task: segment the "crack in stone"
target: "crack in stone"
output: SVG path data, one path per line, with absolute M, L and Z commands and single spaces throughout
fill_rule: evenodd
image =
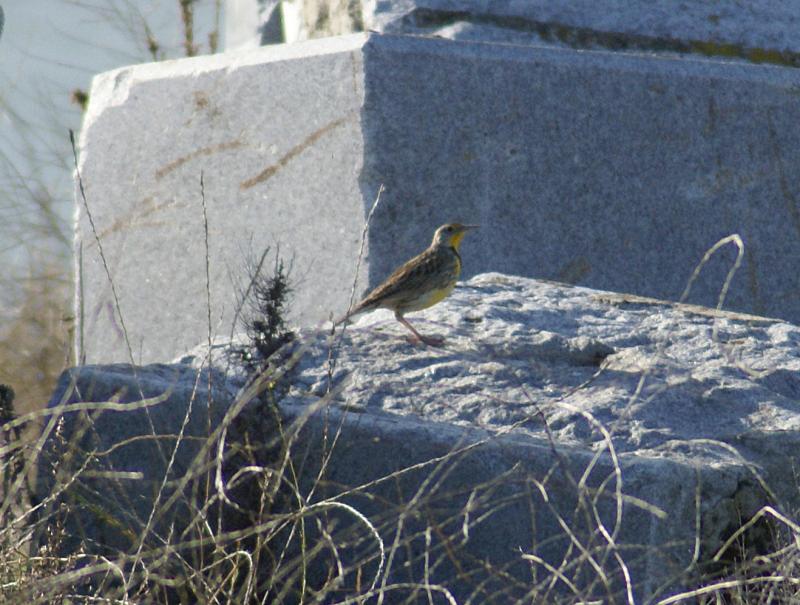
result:
M 155 176 L 156 180 L 160 180 L 165 176 L 178 168 L 187 162 L 201 156 L 206 156 L 228 150 L 235 149 L 242 147 L 243 143 L 239 141 L 231 141 L 202 148 L 194 151 L 169 163 L 156 171 Z
M 651 36 L 626 32 L 610 32 L 556 22 L 545 22 L 526 17 L 461 11 L 434 10 L 427 8 L 416 8 L 403 18 L 406 25 L 424 29 L 448 26 L 460 22 L 466 22 L 478 25 L 489 25 L 521 32 L 535 33 L 546 42 L 559 42 L 576 49 L 589 49 L 600 47 L 607 50 L 618 51 L 671 52 L 682 54 L 697 54 L 705 56 L 741 59 L 754 63 L 765 63 L 790 67 L 800 67 L 800 53 L 790 51 L 756 47 L 748 47 L 733 43 L 723 43 L 706 40 L 683 40 L 669 37 Z
M 352 114 L 347 114 L 315 131 L 300 143 L 292 148 L 278 160 L 278 162 L 269 166 L 263 170 L 257 175 L 240 183 L 240 189 L 243 190 L 249 189 L 269 179 L 292 160 L 305 150 L 315 144 L 324 135 L 342 124 L 348 120 Z

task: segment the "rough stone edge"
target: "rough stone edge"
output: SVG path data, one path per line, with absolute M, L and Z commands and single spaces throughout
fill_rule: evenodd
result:
M 162 80 L 179 77 L 196 76 L 209 72 L 223 70 L 230 71 L 249 66 L 295 60 L 332 54 L 356 51 L 363 47 L 370 35 L 363 33 L 356 33 L 351 35 L 314 39 L 292 44 L 284 44 L 232 51 L 217 54 L 132 65 L 100 73 L 94 76 L 91 84 L 89 105 L 84 115 L 79 146 L 81 150 L 85 149 L 87 136 L 97 118 L 108 108 L 117 106 L 125 102 L 133 85 L 146 80 Z
M 800 49 L 780 48 L 765 39 L 763 44 L 753 44 L 743 39 L 733 40 L 718 36 L 706 38 L 693 37 L 693 32 L 687 31 L 685 36 L 641 31 L 623 21 L 619 23 L 619 29 L 612 29 L 595 14 L 581 17 L 575 14 L 557 15 L 558 10 L 544 5 L 533 6 L 529 15 L 522 14 L 515 4 L 492 8 L 480 2 L 441 2 L 441 6 L 432 6 L 424 1 L 419 4 L 408 0 L 401 2 L 396 1 L 394 10 L 371 20 L 370 27 L 382 32 L 435 33 L 440 28 L 459 23 L 486 28 L 496 28 L 509 34 L 523 36 L 533 35 L 541 43 L 579 50 L 605 49 L 611 51 L 662 52 L 701 57 L 746 61 L 752 64 L 769 64 L 788 67 L 800 67 Z M 698 12 L 703 13 L 705 6 L 699 5 Z

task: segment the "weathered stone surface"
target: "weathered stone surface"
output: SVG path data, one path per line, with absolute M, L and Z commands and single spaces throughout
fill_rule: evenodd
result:
M 564 481 L 565 472 L 547 442 L 552 438 L 579 477 L 594 454 L 600 462 L 593 478 L 608 477 L 613 468 L 607 455 L 611 444 L 620 462 L 620 490 L 666 511 L 664 519 L 627 505 L 617 542 L 622 552 L 638 552 L 642 558 L 629 562 L 637 596 L 652 595 L 662 583 L 692 582 L 680 573 L 691 568 L 694 533 L 699 531 L 701 567 L 737 526 L 767 502 L 795 511 L 798 493 L 790 474 L 800 455 L 800 327 L 771 319 L 487 273 L 460 285 L 449 300 L 411 319 L 420 331 L 447 337 L 443 349 L 414 347 L 405 341 L 406 331 L 386 312 L 374 312 L 332 339 L 327 333 L 307 332 L 301 340 L 302 357 L 291 375 L 289 393 L 281 402 L 285 409 L 312 407 L 332 396 L 350 415 L 343 438 L 345 464 L 332 469 L 337 483 L 366 482 L 376 475 L 385 454 L 370 449 L 368 436 L 376 433 L 395 463 L 436 456 L 428 449 L 438 443 L 465 444 L 484 437 L 487 442 L 454 470 L 455 482 L 486 481 L 509 470 L 517 460 L 522 483 L 550 473 Z M 543 501 L 533 505 L 540 534 L 530 529 L 518 498 L 508 496 L 514 504 L 502 516 L 511 529 L 496 542 L 474 544 L 494 561 L 505 560 L 501 553 L 522 536 L 533 536 L 532 545 L 558 532 L 554 518 L 542 510 Z M 547 488 L 560 513 L 566 514 L 571 484 L 556 481 Z M 699 528 L 694 522 L 696 489 L 700 495 Z M 551 563 L 559 559 L 556 552 L 531 548 L 540 555 L 547 551 Z M 416 430 L 397 417 L 411 419 Z
M 436 564 L 429 581 L 449 589 L 458 601 L 518 602 L 528 597 L 547 603 L 545 595 L 570 593 L 558 580 L 553 591 L 546 588 L 552 577 L 544 566 L 532 565 L 525 555 L 534 555 L 553 567 L 566 560 L 581 595 L 610 600 L 623 599 L 622 568 L 610 553 L 618 549 L 632 577 L 632 594 L 643 599 L 659 591 L 670 593 L 692 584 L 696 571 L 691 567 L 695 541 L 696 489 L 701 499 L 702 565 L 711 551 L 739 525 L 739 515 L 753 514 L 765 501 L 744 464 L 720 459 L 710 466 L 688 465 L 658 456 L 623 455 L 616 466 L 608 454 L 564 445 L 554 450 L 546 439 L 507 434 L 503 428 L 484 431 L 421 419 L 411 408 L 401 417 L 359 407 L 344 410 L 326 407 L 310 418 L 298 438 L 309 478 L 315 477 L 333 434 L 338 438 L 323 475 L 324 495 L 351 504 L 375 523 L 388 546 L 395 539 L 409 548 L 399 553 L 387 581 L 425 584 L 425 552 Z M 609 584 L 606 589 L 591 563 L 565 553 L 570 538 L 560 522 L 565 519 L 575 539 L 593 548 Z M 288 418 L 305 418 L 310 400 L 282 404 Z M 598 532 L 601 522 L 615 536 L 613 548 Z M 361 524 L 350 518 L 340 526 L 346 536 Z M 364 486 L 343 497 L 337 495 L 352 486 Z M 597 518 L 586 503 L 595 496 Z M 447 408 L 453 399 L 442 398 L 437 405 Z M 622 505 L 617 510 L 616 489 Z
M 417 347 L 406 342 L 404 328 L 382 311 L 367 315 L 341 333 L 308 329 L 281 353 L 286 373 L 263 381 L 277 398 L 302 493 L 308 506 L 329 512 L 339 540 L 350 545 L 341 589 L 376 573 L 378 550 L 361 517 L 330 507 L 343 502 L 374 523 L 386 546 L 401 544 L 385 571 L 385 583 L 426 581 L 449 588 L 459 600 L 545 599 L 549 572 L 530 556 L 559 567 L 569 542 L 564 523 L 595 558 L 568 557 L 569 578 L 580 587 L 580 596 L 607 599 L 625 589 L 617 552 L 627 567 L 636 600 L 689 587 L 725 539 L 765 503 L 795 511 L 798 495 L 791 474 L 800 451 L 800 327 L 776 320 L 496 274 L 482 274 L 459 286 L 448 300 L 409 319 L 424 333 L 445 336 L 443 348 Z M 205 401 L 204 345 L 173 365 L 137 369 L 140 382 L 165 389 L 171 375 L 176 388 L 154 418 L 156 433 L 173 432 L 186 413 L 189 385 L 200 385 L 195 401 Z M 246 380 L 229 349 L 217 343 L 210 356 L 220 401 L 233 396 Z M 105 446 L 150 430 L 143 417 L 131 425 L 104 413 L 96 430 Z M 112 397 L 114 367 L 80 371 L 83 400 Z M 263 406 L 244 406 L 237 420 L 256 444 L 274 441 Z M 322 556 L 310 565 L 312 583 L 326 579 L 330 560 Z M 118 381 L 127 388 L 122 400 L 138 400 L 127 370 Z M 155 471 L 136 465 L 154 485 L 163 466 L 154 460 Z M 83 384 L 108 383 L 99 395 L 87 395 Z M 226 445 L 233 451 L 240 437 L 232 430 Z M 128 471 L 133 455 L 114 468 Z M 235 476 L 236 468 L 228 466 L 225 477 Z
M 294 310 L 299 322 L 316 322 L 346 309 L 360 244 L 360 229 L 382 183 L 387 187 L 367 234 L 361 286 L 377 284 L 397 265 L 426 246 L 437 225 L 454 220 L 483 224 L 462 246 L 466 275 L 496 270 L 675 300 L 702 254 L 721 237 L 740 232 L 745 244 L 744 264 L 728 295 L 729 308 L 800 321 L 800 277 L 795 266 L 800 250 L 797 202 L 800 173 L 791 169 L 800 154 L 800 106 L 795 102 L 800 76 L 798 70 L 682 58 L 474 43 L 391 35 L 354 35 L 243 53 L 122 69 L 96 78 L 82 137 L 81 166 L 95 221 L 117 289 L 134 360 L 163 362 L 203 339 L 207 331 L 204 239 L 199 176 L 204 171 L 208 209 L 213 333 L 229 334 L 235 309 L 230 285 L 251 239 L 255 250 L 280 242 L 282 255 L 292 259 L 298 280 Z M 130 360 L 107 279 L 85 212 L 79 213 L 77 243 L 82 249 L 82 347 L 88 361 Z M 726 247 L 710 260 L 689 301 L 714 305 L 734 254 Z
M 363 92 L 360 49 L 362 38 L 330 38 L 319 44 L 280 46 L 189 60 L 137 66 L 103 74 L 95 79 L 81 137 L 81 170 L 90 209 L 119 298 L 120 310 L 137 364 L 168 360 L 197 343 L 207 331 L 204 228 L 200 178 L 203 173 L 209 226 L 210 287 L 213 331 L 229 334 L 235 311 L 234 281 L 244 281 L 244 259 L 251 249 L 257 256 L 264 247 L 280 247 L 283 257 L 294 260 L 296 276 L 307 276 L 309 287 L 294 300 L 297 317 L 323 319 L 333 308 L 346 306 L 352 284 L 352 260 L 357 256 L 365 213 L 358 177 L 364 155 L 359 126 Z M 82 319 L 82 348 L 87 361 L 131 361 L 109 282 L 84 206 L 78 197 L 77 247 L 80 276 L 78 314 Z M 168 123 L 158 125 L 159 118 L 169 116 Z
M 656 3 L 579 0 L 567 2 L 551 2 L 544 0 L 373 0 L 365 11 L 369 28 L 389 32 L 408 32 L 441 35 L 455 38 L 512 39 L 517 42 L 558 44 L 579 48 L 604 48 L 612 50 L 632 50 L 686 52 L 761 62 L 800 65 L 800 8 L 795 4 L 774 0 L 744 4 L 735 0 L 690 3 L 674 0 Z
M 786 170 L 796 153 L 800 131 L 783 118 L 798 112 L 791 90 L 800 83 L 800 74 L 794 70 L 615 54 L 578 52 L 390 37 L 371 38 L 365 53 L 365 178 L 388 184 L 385 204 L 374 217 L 375 234 L 396 230 L 401 241 L 413 240 L 412 231 L 432 216 L 438 219 L 455 214 L 484 226 L 477 236 L 463 245 L 467 273 L 491 270 L 548 278 L 667 299 L 678 298 L 694 265 L 718 238 L 738 231 L 747 249 L 742 271 L 728 298 L 730 308 L 792 319 L 800 315 L 787 286 L 798 279 L 789 257 L 800 253 L 793 207 L 800 182 Z M 705 271 L 690 300 L 713 306 L 734 253 L 724 248 Z M 397 249 L 391 237 L 371 239 L 376 272 L 384 275 L 392 268 L 387 249 Z M 778 113 L 766 109 L 774 100 L 783 108 Z
M 783 456 L 774 456 L 774 449 L 795 442 L 800 432 L 800 327 L 777 320 L 496 274 L 482 274 L 458 286 L 450 299 L 422 313 L 408 316 L 418 330 L 447 337 L 444 349 L 411 347 L 404 339 L 407 331 L 386 311 L 376 311 L 348 327 L 341 342 L 336 342 L 333 384 L 341 386 L 335 399 L 363 412 L 380 411 L 489 430 L 514 428 L 512 433 L 545 437 L 541 413 L 559 444 L 595 450 L 606 446 L 587 414 L 609 429 L 617 453 L 671 458 L 689 466 L 729 458 L 731 446 L 768 476 L 784 498 L 795 498 L 794 487 L 779 480 L 787 467 L 787 456 L 800 455 L 800 448 L 787 449 Z M 285 402 L 323 396 L 328 387 L 328 336 L 311 333 L 292 381 L 294 386 Z

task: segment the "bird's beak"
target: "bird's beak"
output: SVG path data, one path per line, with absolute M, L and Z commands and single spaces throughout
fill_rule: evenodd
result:
M 466 231 L 479 228 L 481 226 L 477 225 L 462 225 L 462 230 L 465 231 Z

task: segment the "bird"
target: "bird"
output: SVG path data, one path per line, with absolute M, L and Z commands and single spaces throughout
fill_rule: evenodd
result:
M 458 223 L 447 223 L 437 229 L 428 248 L 399 267 L 382 283 L 374 289 L 335 323 L 337 325 L 359 314 L 382 308 L 394 311 L 394 318 L 412 332 L 411 342 L 415 344 L 422 343 L 432 346 L 441 346 L 445 339 L 421 335 L 404 317 L 406 313 L 422 310 L 437 304 L 451 293 L 461 272 L 462 262 L 459 253 L 459 247 L 465 234 L 470 230 L 478 228 L 478 225 L 466 225 Z

